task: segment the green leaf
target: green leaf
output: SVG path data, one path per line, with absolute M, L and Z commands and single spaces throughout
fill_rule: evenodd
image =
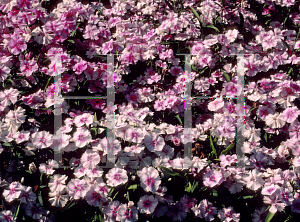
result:
M 112 199 L 114 200 L 117 195 L 119 192 L 120 191 L 116 192 L 116 193 Z
M 267 142 L 267 133 L 265 133 L 264 136 L 265 141 Z
M 214 189 L 212 190 L 213 194 L 214 197 L 218 197 L 218 195 L 217 190 Z
M 41 185 L 40 188 L 44 188 L 48 186 L 47 185 Z
M 73 44 L 75 44 L 75 41 L 73 40 L 68 39 L 67 41 Z
M 77 203 L 72 201 L 74 200 L 70 201 L 68 205 L 64 207 L 66 208 L 62 209 L 61 213 L 62 212 L 63 212 L 69 209 L 75 205 Z
M 32 171 L 26 170 L 24 171 L 30 174 L 32 174 Z
M 43 200 L 41 195 L 41 191 L 39 191 L 38 196 L 39 203 L 40 203 L 42 207 L 43 205 Z
M 247 196 L 243 196 L 244 199 L 252 199 L 254 197 L 251 195 Z
M 227 73 L 223 73 L 223 75 L 228 83 L 229 82 L 231 81 L 231 80 L 228 74 Z
M 161 169 L 168 174 L 172 176 L 177 176 L 183 178 L 184 178 L 182 175 L 167 168 L 162 166 L 160 166 Z
M 200 23 L 200 24 L 202 27 L 202 23 L 201 19 L 199 15 L 193 7 L 190 7 L 193 13 L 196 17 Z
M 270 222 L 273 217 L 275 214 L 276 213 L 273 213 L 269 212 L 265 220 L 265 222 Z
M 5 146 L 12 146 L 11 143 L 6 142 L 1 145 Z
M 215 155 L 216 159 L 217 157 L 217 153 L 213 143 L 211 135 L 210 136 L 210 145 L 212 149 L 212 152 L 211 153 Z
M 138 185 L 136 184 L 132 184 L 134 185 L 131 185 L 126 189 L 131 190 L 132 189 L 133 190 L 137 189 Z
M 179 120 L 180 124 L 181 126 L 182 124 L 182 122 L 180 117 L 178 113 L 175 117 Z
M 222 154 L 226 155 L 234 146 L 234 144 L 230 144 L 226 149 L 221 152 L 221 156 Z
M 16 207 L 13 218 L 16 219 L 19 213 L 19 209 L 20 209 L 21 202 L 19 201 Z
M 211 28 L 217 31 L 218 32 L 220 32 L 219 29 L 212 25 L 208 25 L 204 27 L 209 28 Z
M 98 121 L 97 120 L 97 116 L 95 111 L 94 118 L 94 122 Z

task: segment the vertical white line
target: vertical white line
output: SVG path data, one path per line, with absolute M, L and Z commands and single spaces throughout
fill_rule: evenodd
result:
M 184 103 L 184 153 L 184 168 L 188 168 L 188 166 L 185 160 L 188 158 L 192 161 L 192 155 L 191 151 L 192 147 L 192 140 L 191 142 L 192 134 L 192 112 L 191 105 L 192 107 L 191 86 L 191 66 L 190 64 L 191 56 L 192 55 L 189 54 L 185 55 L 185 76 L 186 80 L 185 82 Z
M 238 161 L 238 165 L 239 167 L 243 167 L 245 166 L 244 157 L 244 151 L 243 153 L 244 148 L 244 144 L 245 140 L 244 133 L 245 126 L 244 122 L 245 114 L 245 107 L 244 86 L 244 77 L 245 69 L 244 65 L 245 63 L 244 54 L 238 54 L 237 57 L 237 77 L 238 75 L 237 83 L 237 87 L 241 87 L 242 89 L 241 93 L 237 96 L 237 135 L 236 139 L 237 141 L 236 146 L 236 150 Z
M 54 79 L 55 87 L 54 100 L 55 98 L 54 107 L 54 130 L 55 138 L 60 140 L 59 141 L 63 140 L 62 139 L 62 133 L 60 129 L 61 129 L 62 125 L 62 102 L 61 97 L 62 99 L 61 92 L 61 72 L 62 66 L 61 57 L 58 53 L 55 56 L 55 75 Z M 58 151 L 54 151 L 54 160 L 58 161 L 59 167 L 60 168 L 62 168 L 62 151 L 61 153 L 62 144 L 60 141 L 58 144 Z
M 115 124 L 114 107 L 115 99 L 114 76 L 114 56 L 115 55 L 111 54 L 107 56 L 107 112 L 106 116 L 107 122 L 107 164 L 110 165 L 115 164 L 114 147 L 114 142 L 115 136 L 114 132 Z

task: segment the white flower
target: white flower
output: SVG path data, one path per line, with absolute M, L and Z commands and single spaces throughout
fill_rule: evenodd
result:
M 82 154 L 80 161 L 81 159 L 81 162 L 83 166 L 84 167 L 90 169 L 94 168 L 100 161 L 100 155 L 98 154 L 99 153 L 92 150 L 88 149 Z
M 250 142 L 257 142 L 261 140 L 260 135 L 261 135 L 260 133 L 260 129 L 252 128 L 248 129 L 247 128 L 244 132 L 244 136 L 250 139 L 247 140 Z
M 275 128 L 280 128 L 284 126 L 285 122 L 282 117 L 280 113 L 277 113 L 273 114 L 269 114 L 265 117 L 265 121 L 267 125 L 274 129 Z
M 165 144 L 164 139 L 157 134 L 152 132 L 151 132 L 147 134 L 146 135 L 144 139 L 145 144 L 148 150 L 152 152 L 155 151 L 161 151 L 163 148 Z
M 55 170 L 52 169 L 54 168 L 58 168 L 58 164 L 56 160 L 50 160 L 49 158 L 48 163 L 48 165 L 44 164 L 46 163 L 41 163 L 39 167 L 40 172 L 49 175 L 53 174 Z
M 221 98 L 218 98 L 208 104 L 208 109 L 211 111 L 216 111 L 223 107 L 224 105 L 224 103 L 223 98 L 219 97 Z
M 50 192 L 49 193 L 49 202 L 50 202 L 52 206 L 59 207 L 64 207 L 69 199 L 69 195 L 67 191 L 66 186 L 65 186 L 63 190 L 57 190 Z
M 56 190 L 57 191 L 62 191 L 64 189 L 66 181 L 68 177 L 65 175 L 55 174 L 50 180 L 48 185 L 50 189 L 52 192 Z
M 84 147 L 85 146 L 92 141 L 92 138 L 90 132 L 86 129 L 82 128 L 78 128 L 76 132 L 74 134 L 72 139 L 73 139 L 74 142 L 75 140 L 75 145 L 80 148 Z
M 142 170 L 137 172 L 137 174 L 140 178 L 141 183 L 141 187 L 147 192 L 156 192 L 161 182 L 158 171 L 155 168 L 151 167 L 144 167 Z
M 158 199 L 151 195 L 143 195 L 139 200 L 137 204 L 138 206 L 138 210 L 142 213 L 150 214 L 154 212 L 155 209 L 158 204 Z
M 264 183 L 264 180 L 262 178 L 263 174 L 261 173 L 256 169 L 252 170 L 249 174 L 250 175 L 244 178 L 245 183 L 248 188 L 255 191 L 262 187 Z
M 9 189 L 8 190 L 4 190 L 2 195 L 4 196 L 6 201 L 9 202 L 13 201 L 14 199 L 19 198 L 19 197 L 21 193 L 22 188 L 23 190 L 23 186 L 18 182 L 13 182 L 9 185 Z
M 79 115 L 75 117 L 74 122 L 77 127 L 80 127 L 84 125 L 84 124 L 88 127 L 89 125 L 93 123 L 93 115 L 92 115 L 89 113 L 84 113 L 81 115 Z
M 109 171 L 106 175 L 107 181 L 107 185 L 110 186 L 114 187 L 119 185 L 121 184 L 125 184 L 128 180 L 128 178 L 126 170 L 118 168 L 113 168 L 109 170 Z
M 83 178 L 82 180 L 76 179 L 71 179 L 68 184 L 69 195 L 75 199 L 80 199 L 81 197 L 84 198 L 89 190 L 89 186 Z

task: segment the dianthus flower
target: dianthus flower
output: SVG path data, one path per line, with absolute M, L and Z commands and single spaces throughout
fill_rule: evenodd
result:
M 121 184 L 125 184 L 128 180 L 128 178 L 126 170 L 118 168 L 111 168 L 106 175 L 107 181 L 107 185 L 113 187 L 115 187 Z

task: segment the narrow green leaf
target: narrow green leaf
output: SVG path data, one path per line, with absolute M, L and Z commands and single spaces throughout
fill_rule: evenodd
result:
M 196 17 L 200 23 L 200 24 L 202 27 L 202 23 L 201 19 L 199 15 L 193 7 L 190 7 L 193 13 Z
M 38 196 L 39 203 L 40 203 L 42 207 L 43 205 L 43 200 L 41 195 L 41 191 L 39 191 Z
M 98 121 L 97 120 L 97 116 L 95 111 L 94 118 L 94 122 Z
M 229 82 L 231 81 L 231 80 L 228 74 L 224 72 L 223 75 L 228 83 Z
M 66 206 L 65 206 L 64 210 L 63 208 L 61 212 L 63 212 L 69 209 L 75 205 L 76 203 L 77 202 L 73 202 L 73 200 Z
M 226 149 L 221 152 L 221 156 L 222 154 L 226 155 L 234 146 L 234 144 L 230 144 Z
M 265 222 L 270 222 L 273 217 L 275 214 L 276 213 L 273 213 L 269 212 L 265 220 Z
M 167 168 L 162 166 L 159 167 L 168 174 L 172 176 L 176 176 L 184 178 L 182 175 Z
M 114 200 L 117 195 L 119 192 L 120 191 L 116 192 L 116 193 L 112 199 Z
M 217 31 L 218 32 L 220 32 L 219 29 L 212 25 L 208 25 L 204 27 L 209 28 L 211 28 Z
M 175 117 L 179 120 L 180 124 L 181 126 L 182 124 L 182 122 L 180 117 L 178 113 Z
M 19 213 L 19 209 L 20 209 L 21 202 L 18 202 L 18 203 L 15 210 L 13 218 L 16 219 Z
M 138 185 L 136 184 L 132 184 L 134 185 L 130 185 L 127 189 L 129 190 L 133 189 L 133 190 L 137 189 Z
M 212 150 L 212 152 L 211 153 L 215 155 L 216 159 L 217 157 L 217 153 L 212 140 L 211 135 L 210 136 L 210 143 Z
M 214 197 L 218 197 L 218 195 L 217 190 L 214 189 L 212 190 L 213 194 Z
M 247 196 L 243 196 L 244 199 L 252 199 L 254 197 L 251 195 Z
M 68 39 L 67 41 L 73 44 L 75 44 L 75 41 L 73 40 Z

